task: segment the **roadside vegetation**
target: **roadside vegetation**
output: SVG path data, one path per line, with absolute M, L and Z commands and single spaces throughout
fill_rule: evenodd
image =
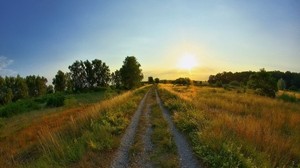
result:
M 154 146 L 152 155 L 151 157 L 154 167 L 170 167 L 175 168 L 180 166 L 178 158 L 179 158 L 178 155 L 176 146 L 167 123 L 163 117 L 162 112 L 159 107 L 157 103 L 156 103 L 152 105 L 151 118 L 151 122 L 153 130 L 153 132 L 151 136 L 151 140 L 152 140 Z
M 100 60 L 86 61 L 75 61 L 69 68 L 70 72 L 65 72 L 59 71 L 53 80 L 53 85 L 46 86 L 47 78 L 36 76 L 19 77 L 21 76 L 0 78 L 0 167 L 14 167 L 18 166 L 33 167 L 65 167 L 65 166 L 90 164 L 93 161 L 85 160 L 96 153 L 112 153 L 119 143 L 119 138 L 128 124 L 137 105 L 147 88 L 141 88 L 142 71 L 139 64 L 134 56 L 126 57 L 122 69 L 122 74 L 118 73 L 110 73 L 109 67 L 105 63 Z M 131 78 L 131 82 L 120 80 L 122 76 L 131 73 L 128 69 L 135 72 L 137 76 Z M 107 165 L 109 161 L 102 163 Z M 100 160 L 96 157 L 95 162 Z
M 120 138 L 124 130 L 128 125 L 132 115 L 135 111 L 137 105 L 141 98 L 146 92 L 147 88 L 143 88 L 132 92 L 130 91 L 108 100 L 102 101 L 99 103 L 89 105 L 68 113 L 61 112 L 59 116 L 46 118 L 43 122 L 47 126 L 42 126 L 40 122 L 36 124 L 42 127 L 38 130 L 26 129 L 26 132 L 20 131 L 26 134 L 36 132 L 37 134 L 30 146 L 27 146 L 21 149 L 15 148 L 16 152 L 10 163 L 6 162 L 8 166 L 14 166 L 21 165 L 27 167 L 63 167 L 70 166 L 73 164 L 79 167 L 89 167 L 93 164 L 97 163 L 105 167 L 110 164 L 110 163 L 106 156 L 100 154 L 111 154 L 118 147 Z M 90 157 L 94 157 L 91 161 Z M 99 157 L 96 156 L 100 153 Z
M 280 99 L 275 99 L 256 95 L 256 94 L 245 92 L 239 92 L 235 90 L 226 90 L 222 88 L 166 85 L 160 85 L 160 95 L 166 107 L 172 111 L 174 121 L 177 127 L 187 135 L 198 158 L 202 160 L 208 167 L 295 167 L 300 166 L 300 112 L 300 104 L 295 102 L 287 102 Z

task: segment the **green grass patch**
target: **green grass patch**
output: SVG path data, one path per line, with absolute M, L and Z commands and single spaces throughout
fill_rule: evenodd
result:
M 154 167 L 179 167 L 179 162 L 177 154 L 177 149 L 167 123 L 164 119 L 161 111 L 158 105 L 156 104 L 152 106 L 151 118 L 151 122 L 153 130 L 151 137 L 154 147 L 152 156 L 151 157 Z
M 111 98 L 122 92 L 118 90 L 113 90 L 109 88 L 102 88 L 102 89 L 94 91 L 92 91 L 84 93 L 76 93 L 72 94 L 64 93 L 59 93 L 49 94 L 35 98 L 25 99 L 19 100 L 15 102 L 10 103 L 6 105 L 0 106 L 0 117 L 6 117 L 6 118 L 14 116 L 20 114 L 26 113 L 37 110 L 40 111 L 44 111 L 44 109 L 51 108 L 61 107 L 64 106 L 68 108 L 73 107 L 79 106 L 79 105 L 95 103 L 103 100 Z

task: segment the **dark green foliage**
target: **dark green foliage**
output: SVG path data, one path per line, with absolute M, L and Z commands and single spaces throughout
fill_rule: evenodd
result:
M 250 71 L 246 71 L 244 72 L 234 72 L 236 73 L 228 72 L 218 73 L 215 75 L 210 75 L 208 81 L 208 83 L 212 85 L 218 83 L 216 82 L 221 81 L 223 85 L 224 84 L 228 84 L 232 81 L 236 81 L 240 83 L 242 85 L 246 85 L 251 75 L 257 73 L 255 72 Z M 281 79 L 283 80 L 285 84 L 282 86 L 285 86 L 285 88 L 290 90 L 291 89 L 298 90 L 300 87 L 300 73 L 297 73 L 288 71 L 284 73 L 285 72 L 275 71 L 269 71 L 268 74 L 277 81 Z
M 75 91 L 79 91 L 84 89 L 86 86 L 87 81 L 87 77 L 86 73 L 84 69 L 84 65 L 82 61 L 76 61 L 71 65 L 70 64 L 69 68 L 71 75 L 73 87 Z
M 119 89 L 120 87 L 121 89 L 121 77 L 120 72 L 121 71 L 117 70 L 111 74 L 111 78 L 112 84 L 113 86 Z
M 65 96 L 63 94 L 57 93 L 58 94 L 53 94 L 50 96 L 49 97 L 47 101 L 47 107 L 59 107 L 64 105 Z
M 106 63 L 101 61 L 101 60 L 96 59 L 92 61 L 94 79 L 97 87 L 98 86 L 104 87 L 108 86 L 108 84 L 110 80 L 111 79 L 109 66 L 106 65 Z
M 188 78 L 180 78 L 176 79 L 173 83 L 173 84 L 186 85 L 188 86 L 191 85 L 191 80 Z
M 65 91 L 67 83 L 67 79 L 66 78 L 65 73 L 60 70 L 59 70 L 55 76 L 55 78 L 54 78 L 52 83 L 54 86 L 55 92 L 60 92 Z
M 14 115 L 23 113 L 28 112 L 33 110 L 37 110 L 41 108 L 41 107 L 38 102 L 36 102 L 31 99 L 26 99 L 24 100 L 20 100 L 14 103 L 11 103 L 1 107 L 0 110 L 0 117 L 10 117 Z
M 291 102 L 297 102 L 298 101 L 295 95 L 292 95 L 286 94 L 285 93 L 277 97 L 280 99 L 284 101 Z
M 53 85 L 49 85 L 47 88 L 47 94 L 49 94 L 54 93 L 54 89 Z
M 122 83 L 125 89 L 132 89 L 137 87 L 140 86 L 141 82 L 141 81 L 143 78 L 142 69 L 140 69 L 141 65 L 137 62 L 137 59 L 133 56 L 127 56 L 124 61 L 123 64 L 123 65 L 120 70 L 120 74 Z
M 154 82 L 154 80 L 152 76 L 148 77 L 148 82 L 149 84 L 153 84 Z
M 265 69 L 261 69 L 261 71 L 251 75 L 247 84 L 248 86 L 248 88 L 253 89 L 257 92 L 256 93 L 263 96 L 274 97 L 276 96 L 277 89 L 277 85 L 275 81 L 271 76 L 270 74 L 265 71 Z
M 160 81 L 159 78 L 155 78 L 154 80 L 156 84 L 157 82 L 157 85 Z
M 45 77 L 42 77 L 33 75 L 29 76 L 26 77 L 26 81 L 28 88 L 28 92 L 30 97 L 35 97 L 40 96 L 46 94 L 47 90 L 47 84 L 46 86 L 47 80 Z
M 232 81 L 228 84 L 231 86 L 235 87 L 239 87 L 240 85 L 241 84 L 237 81 L 235 80 L 233 81 Z
M 72 89 L 74 89 L 74 91 L 81 91 L 92 88 L 101 86 L 102 87 L 107 87 L 111 78 L 110 73 L 109 67 L 103 62 L 100 60 L 96 59 L 91 62 L 87 60 L 85 62 L 81 61 L 75 61 L 70 67 L 69 65 L 70 74 L 69 81 L 67 76 L 67 85 L 69 89 L 70 87 L 68 83 L 71 82 L 72 84 Z

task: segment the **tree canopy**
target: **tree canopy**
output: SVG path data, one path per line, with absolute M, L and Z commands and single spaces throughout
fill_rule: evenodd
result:
M 120 74 L 122 83 L 125 89 L 131 89 L 139 86 L 143 78 L 142 69 L 140 69 L 141 66 L 137 60 L 134 56 L 127 56 L 124 61 L 123 64 L 123 65 L 120 70 Z

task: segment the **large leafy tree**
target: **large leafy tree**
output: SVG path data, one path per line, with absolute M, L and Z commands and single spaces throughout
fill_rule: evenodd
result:
M 55 76 L 55 78 L 54 78 L 52 83 L 54 86 L 55 91 L 57 92 L 61 92 L 65 91 L 67 83 L 67 81 L 65 73 L 60 70 L 59 70 Z
M 18 75 L 15 79 L 15 83 L 12 89 L 13 91 L 14 96 L 13 100 L 16 100 L 28 97 L 28 87 L 24 78 L 23 78 Z
M 112 84 L 113 85 L 117 88 L 120 88 L 121 86 L 121 77 L 120 72 L 121 71 L 117 70 L 111 74 L 111 78 Z
M 87 80 L 87 84 L 89 88 L 95 87 L 94 86 L 96 82 L 96 78 L 94 69 L 92 64 L 89 60 L 85 60 L 87 61 L 84 61 L 85 71 L 87 79 L 85 80 Z
M 133 56 L 127 56 L 125 59 L 121 68 L 120 71 L 121 80 L 123 85 L 126 89 L 131 89 L 139 86 L 141 81 L 143 78 L 142 69 L 140 69 L 141 65 L 138 63 L 137 59 Z
M 92 64 L 94 69 L 93 69 L 95 74 L 95 78 L 97 86 L 104 86 L 102 87 L 108 86 L 109 82 L 111 78 L 110 74 L 110 70 L 108 66 L 103 62 L 100 60 L 96 59 L 92 61 Z
M 87 77 L 84 65 L 85 64 L 81 61 L 75 61 L 69 68 L 70 71 L 73 84 L 73 88 L 76 92 L 77 91 L 81 90 L 87 87 Z
M 47 93 L 47 79 L 44 77 L 43 77 L 32 75 L 26 77 L 26 83 L 28 87 L 28 90 L 29 96 L 34 97 L 43 95 Z
M 270 74 L 265 71 L 265 69 L 261 69 L 260 72 L 257 72 L 251 75 L 247 84 L 248 86 L 248 88 L 253 89 L 255 90 L 257 94 L 270 97 L 275 97 L 276 95 L 277 89 L 277 85 L 276 81 L 272 78 Z

